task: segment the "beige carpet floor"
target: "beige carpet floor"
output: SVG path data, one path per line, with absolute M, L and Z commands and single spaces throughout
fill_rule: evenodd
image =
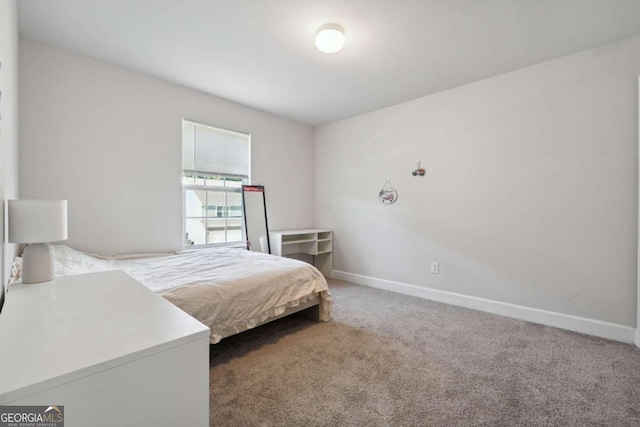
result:
M 286 318 L 227 339 L 211 348 L 210 391 L 210 426 L 217 426 L 526 426 L 640 426 L 640 349 L 633 346 L 489 314 L 333 280 L 330 284 L 335 300 L 333 321 L 320 324 L 301 318 Z

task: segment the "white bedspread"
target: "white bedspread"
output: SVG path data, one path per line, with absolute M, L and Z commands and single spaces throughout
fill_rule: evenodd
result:
M 131 255 L 106 258 L 90 255 L 62 245 L 55 246 L 57 276 L 78 274 L 117 269 L 121 269 L 192 316 L 211 328 L 211 342 L 216 343 L 225 336 L 248 329 L 265 320 L 282 314 L 287 307 L 294 307 L 320 295 L 320 319 L 327 322 L 331 316 L 331 298 L 326 280 L 318 270 L 304 262 L 245 250 L 240 248 L 220 248 L 185 251 L 168 254 L 156 254 L 143 257 Z

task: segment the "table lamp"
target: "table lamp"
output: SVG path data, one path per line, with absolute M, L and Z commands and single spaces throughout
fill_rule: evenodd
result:
M 54 249 L 48 242 L 67 240 L 67 200 L 33 200 L 25 199 L 23 200 L 8 200 L 8 214 L 9 226 L 8 239 L 10 243 L 28 243 L 23 255 L 22 283 L 37 283 L 54 280 L 55 264 Z

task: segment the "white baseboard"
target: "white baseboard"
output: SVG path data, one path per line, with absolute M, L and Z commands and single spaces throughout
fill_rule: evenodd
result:
M 344 280 L 363 285 L 463 307 L 515 318 L 527 321 L 628 343 L 635 343 L 640 347 L 640 331 L 633 327 L 592 319 L 555 312 L 460 294 L 360 275 L 341 271 L 333 270 L 333 278 Z

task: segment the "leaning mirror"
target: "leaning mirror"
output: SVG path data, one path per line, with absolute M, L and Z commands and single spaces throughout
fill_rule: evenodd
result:
M 264 186 L 258 185 L 242 185 L 243 204 L 244 222 L 247 250 L 271 254 L 267 218 L 265 191 Z

